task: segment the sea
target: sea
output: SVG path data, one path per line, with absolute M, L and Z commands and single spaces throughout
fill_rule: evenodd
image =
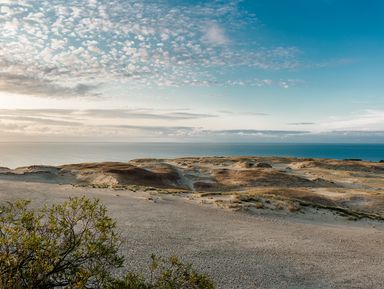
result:
M 275 156 L 344 159 L 359 159 L 377 162 L 384 159 L 384 144 L 325 144 L 303 143 L 101 143 L 97 142 L 89 143 L 26 143 L 24 142 L 20 143 L 0 142 L 0 167 L 16 168 L 17 167 L 35 165 L 57 165 L 75 163 L 113 161 L 125 162 L 133 159 L 142 158 L 172 158 L 190 156 Z

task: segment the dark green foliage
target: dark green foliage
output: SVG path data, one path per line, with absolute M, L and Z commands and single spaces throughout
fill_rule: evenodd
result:
M 28 201 L 20 201 L 3 206 L 0 210 L 0 286 L 7 289 L 18 288 L 52 288 L 60 286 L 71 288 L 101 288 L 111 277 L 111 269 L 123 266 L 123 259 L 118 253 L 120 241 L 115 231 L 116 223 L 107 214 L 107 209 L 96 200 L 89 200 L 85 198 L 73 198 L 66 202 L 36 211 L 28 209 Z

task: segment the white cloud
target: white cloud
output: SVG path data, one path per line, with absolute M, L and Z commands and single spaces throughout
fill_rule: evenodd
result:
M 318 124 L 317 129 L 320 131 L 328 131 L 332 130 L 347 131 L 367 131 L 365 132 L 374 131 L 382 131 L 384 127 L 384 111 L 380 110 L 366 110 L 365 112 L 357 114 L 347 117 L 331 117 L 325 120 Z
M 67 40 L 65 39 L 52 39 L 51 42 L 51 47 L 53 50 L 57 50 L 64 49 L 67 42 Z
M 287 89 L 293 87 L 299 86 L 305 83 L 303 82 L 305 81 L 298 79 L 289 79 L 285 80 L 280 80 L 279 83 L 278 83 L 281 88 Z
M 207 26 L 206 26 L 204 35 L 203 40 L 212 45 L 225 45 L 229 43 L 230 41 L 225 32 L 223 28 L 218 24 L 214 22 L 210 23 L 209 22 Z

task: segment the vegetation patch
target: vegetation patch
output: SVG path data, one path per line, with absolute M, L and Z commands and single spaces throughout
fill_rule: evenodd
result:
M 278 209 L 286 209 L 291 212 L 295 212 L 300 211 L 302 207 L 309 207 L 326 210 L 330 211 L 353 220 L 367 219 L 383 221 L 384 220 L 384 216 L 380 214 L 360 211 L 345 207 L 338 206 L 336 202 L 330 200 L 326 201 L 323 201 L 327 199 L 319 196 L 309 195 L 304 198 L 290 197 L 268 193 L 259 193 L 257 196 L 253 195 L 240 196 L 240 200 L 244 202 L 258 202 L 268 200 Z M 277 204 L 276 201 L 281 201 Z

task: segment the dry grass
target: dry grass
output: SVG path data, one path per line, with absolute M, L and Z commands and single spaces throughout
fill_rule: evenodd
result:
M 351 220 L 356 220 L 365 218 L 375 220 L 384 220 L 384 215 L 370 210 L 365 211 L 343 205 L 339 202 L 317 194 L 315 192 L 290 189 L 273 189 L 261 188 L 256 190 L 236 192 L 228 193 L 229 192 L 221 193 L 208 193 L 200 194 L 200 197 L 227 197 L 227 199 L 217 199 L 215 203 L 220 207 L 229 209 L 233 207 L 237 209 L 246 209 L 250 207 L 260 209 L 283 210 L 292 213 L 301 211 L 304 212 L 306 208 L 312 208 L 326 210 L 347 218 Z

